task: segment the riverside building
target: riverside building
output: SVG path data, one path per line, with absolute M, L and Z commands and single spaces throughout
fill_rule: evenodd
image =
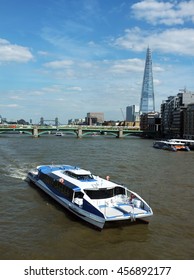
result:
M 89 112 L 91 113 L 87 113 L 86 120 L 86 124 L 89 125 L 99 125 L 103 123 L 104 123 L 104 113 L 100 112 Z
M 193 108 L 192 104 L 194 103 L 194 92 L 187 91 L 186 89 L 185 89 L 181 91 L 175 96 L 169 96 L 167 100 L 163 101 L 161 105 L 161 122 L 162 134 L 164 137 L 173 138 L 179 138 L 186 137 L 188 138 L 193 137 L 193 125 L 192 119 L 193 117 Z
M 190 105 L 189 103 L 185 111 L 184 112 L 184 132 L 183 137 L 187 139 L 191 139 L 194 140 L 194 103 L 191 103 Z

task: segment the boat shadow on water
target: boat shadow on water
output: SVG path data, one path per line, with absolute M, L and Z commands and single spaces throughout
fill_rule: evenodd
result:
M 125 227 L 130 227 L 144 224 L 147 225 L 149 224 L 149 221 L 147 221 L 138 219 L 132 222 L 128 221 L 130 220 L 119 221 L 111 222 L 107 222 L 104 227 L 104 230 L 112 228 Z

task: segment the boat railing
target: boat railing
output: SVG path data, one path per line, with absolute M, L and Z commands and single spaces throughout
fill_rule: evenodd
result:
M 122 194 L 117 194 L 119 195 L 115 195 L 114 197 L 102 199 L 92 200 L 99 208 L 103 208 L 118 207 L 120 205 L 129 205 L 134 206 L 134 203 L 129 196 Z

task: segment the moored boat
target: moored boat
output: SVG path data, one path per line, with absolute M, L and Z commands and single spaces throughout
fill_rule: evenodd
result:
M 189 147 L 183 143 L 174 141 L 167 141 L 159 140 L 161 141 L 156 141 L 153 143 L 153 147 L 159 149 L 167 150 L 172 151 L 190 151 Z
M 55 136 L 63 136 L 65 135 L 61 132 L 57 132 L 56 131 Z
M 172 142 L 183 143 L 188 147 L 189 147 L 190 150 L 194 150 L 194 140 L 186 139 L 168 139 L 169 142 Z
M 126 187 L 117 183 L 110 181 L 108 176 L 105 180 L 99 176 L 93 175 L 90 171 L 68 165 L 43 165 L 37 167 L 35 170 L 29 171 L 27 176 L 28 180 L 44 191 L 71 212 L 85 221 L 101 229 L 102 229 L 107 222 L 122 221 L 126 220 L 133 221 L 137 219 L 142 219 L 148 221 L 153 214 L 151 207 L 136 193 L 130 190 Z

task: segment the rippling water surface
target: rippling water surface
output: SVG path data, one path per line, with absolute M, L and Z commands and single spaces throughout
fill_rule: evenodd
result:
M 69 259 L 112 259 L 194 259 L 194 220 L 193 216 L 194 208 L 194 152 L 173 152 L 163 151 L 152 148 L 152 140 L 148 140 L 137 138 L 117 139 L 113 137 L 103 137 L 99 136 L 80 139 L 69 137 L 42 136 L 36 139 L 25 135 L 0 135 L 0 174 L 1 178 L 0 189 L 0 259 Z M 154 214 L 150 224 L 135 224 L 131 223 L 105 227 L 102 231 L 95 230 L 68 212 L 36 187 L 28 184 L 25 180 L 28 170 L 40 164 L 52 164 L 57 164 L 61 163 L 75 165 L 88 169 L 97 175 L 102 176 L 110 175 L 111 179 L 124 184 L 141 195 L 152 207 Z

